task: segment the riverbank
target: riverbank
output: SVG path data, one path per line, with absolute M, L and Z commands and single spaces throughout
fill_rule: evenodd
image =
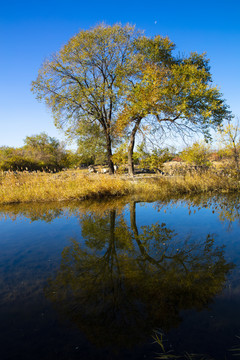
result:
M 100 174 L 87 174 L 80 170 L 74 171 L 70 170 L 54 174 L 50 173 L 35 172 L 31 173 L 26 172 L 4 173 L 0 174 L 0 204 L 55 201 L 65 201 L 89 199 L 96 199 L 138 194 L 156 194 L 170 196 L 185 194 L 214 193 L 228 193 L 240 191 L 240 182 L 236 179 L 225 176 L 220 176 L 210 172 L 179 177 L 166 177 L 158 175 L 147 176 L 139 175 L 133 178 L 123 175 L 116 175 L 112 176 Z

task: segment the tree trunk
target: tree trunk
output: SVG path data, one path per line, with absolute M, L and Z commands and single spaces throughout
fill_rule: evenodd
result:
M 136 223 L 136 203 L 135 201 L 131 201 L 130 204 L 130 218 L 131 228 L 133 232 L 135 238 L 138 238 L 138 229 Z
M 112 152 L 111 139 L 109 135 L 107 134 L 106 133 L 107 149 L 107 160 L 109 169 L 109 173 L 110 175 L 114 174 L 114 166 L 112 160 Z
M 136 222 L 136 203 L 135 201 L 131 201 L 130 204 L 130 218 L 131 228 L 134 235 L 135 240 L 138 246 L 141 253 L 142 257 L 143 260 L 150 263 L 154 265 L 158 268 L 165 271 L 165 268 L 155 259 L 148 254 L 144 246 L 141 242 L 139 236 L 138 230 Z
M 115 229 L 115 224 L 116 214 L 116 210 L 111 210 L 110 213 L 110 234 L 111 240 L 114 239 Z
M 140 124 L 141 120 L 141 118 L 137 118 L 139 119 L 136 119 L 135 124 L 130 136 L 130 140 L 128 148 L 128 172 L 129 176 L 134 176 L 134 170 L 133 157 L 133 153 L 135 141 L 135 136 Z
M 133 155 L 133 146 L 135 145 L 130 144 L 130 145 L 128 149 L 128 172 L 129 176 L 134 176 L 134 167 L 132 155 Z

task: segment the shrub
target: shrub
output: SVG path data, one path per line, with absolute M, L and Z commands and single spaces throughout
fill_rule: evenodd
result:
M 197 143 L 197 142 L 190 146 L 188 147 L 182 151 L 180 155 L 183 161 L 184 161 L 190 164 L 198 166 L 210 166 L 209 155 L 210 148 L 207 144 L 203 143 Z

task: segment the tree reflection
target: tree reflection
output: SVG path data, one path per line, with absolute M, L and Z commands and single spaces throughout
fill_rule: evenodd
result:
M 171 328 L 178 325 L 181 320 L 179 312 L 183 309 L 203 309 L 222 288 L 227 274 L 233 265 L 228 263 L 224 260 L 224 248 L 214 247 L 214 239 L 210 234 L 200 243 L 196 243 L 190 238 L 183 240 L 163 223 L 158 223 L 138 229 L 136 222 L 136 202 L 130 202 L 130 226 L 128 226 L 122 213 L 113 209 L 101 216 L 96 213 L 81 214 L 80 219 L 84 241 L 71 240 L 70 245 L 63 250 L 61 265 L 55 277 L 49 280 L 48 285 L 45 289 L 46 296 L 52 300 L 61 314 L 74 322 L 87 336 L 91 341 L 100 346 L 124 347 L 141 343 L 151 336 L 152 329 L 160 327 L 166 331 Z
M 159 211 L 169 206 L 171 207 L 175 207 L 179 206 L 188 208 L 189 216 L 192 213 L 196 213 L 196 211 L 200 211 L 203 209 L 209 209 L 212 213 L 216 213 L 219 219 L 223 224 L 227 225 L 228 229 L 231 230 L 233 222 L 237 221 L 240 225 L 240 199 L 239 194 L 235 193 L 231 194 L 226 194 L 228 195 L 218 194 L 209 196 L 209 194 L 193 195 L 187 195 L 184 197 L 176 198 L 172 198 L 171 201 L 167 199 L 156 200 L 154 207 Z
M 52 222 L 53 220 L 62 216 L 81 216 L 81 213 L 86 213 L 89 209 L 95 213 L 100 213 L 110 208 L 113 209 L 122 209 L 129 203 L 129 199 L 126 197 L 121 198 L 111 199 L 98 201 L 88 200 L 79 202 L 47 203 L 13 204 L 0 206 L 0 219 L 9 217 L 13 220 L 15 220 L 21 216 L 25 218 L 29 218 L 32 221 L 42 220 L 46 222 Z M 153 202 L 153 207 L 159 212 L 163 209 L 174 207 L 187 207 L 189 211 L 189 215 L 204 208 L 210 210 L 218 215 L 219 220 L 227 225 L 229 229 L 231 229 L 232 223 L 236 221 L 240 222 L 240 199 L 238 194 L 226 194 L 228 195 L 217 194 L 213 196 L 209 196 L 209 194 L 194 195 L 189 195 L 174 198 L 164 197 L 161 198 L 157 197 L 139 198 L 139 202 Z

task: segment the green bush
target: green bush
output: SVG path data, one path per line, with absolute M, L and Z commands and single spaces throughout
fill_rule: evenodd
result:
M 26 137 L 24 146 L 20 148 L 4 147 L 0 147 L 0 169 L 4 171 L 9 171 L 7 170 L 16 171 L 27 170 L 32 171 L 37 170 L 54 171 L 58 171 L 66 167 L 71 167 L 74 163 L 73 167 L 76 163 L 76 156 L 70 151 L 66 151 L 63 144 L 62 144 L 57 140 L 51 137 L 44 133 L 40 134 Z
M 31 159 L 23 157 L 24 156 L 18 155 L 14 155 L 4 160 L 1 160 L 0 165 L 0 169 L 4 171 L 9 171 L 37 170 L 41 170 L 42 167 L 41 164 Z

